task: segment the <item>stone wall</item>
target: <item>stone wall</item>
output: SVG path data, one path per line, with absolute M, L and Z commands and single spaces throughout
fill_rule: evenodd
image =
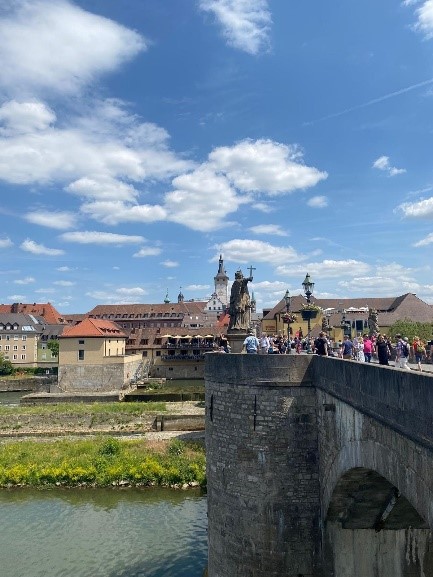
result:
M 206 362 L 206 439 L 208 487 L 209 577 L 293 577 L 318 575 L 317 562 L 320 557 L 319 516 L 320 512 L 316 415 L 316 393 L 312 385 L 311 356 L 282 356 L 233 355 L 208 355 Z
M 114 362 L 113 356 L 108 364 L 84 365 L 59 365 L 58 374 L 58 386 L 61 392 L 74 392 L 78 393 L 85 392 L 99 392 L 120 391 L 129 381 L 135 373 L 142 359 L 140 355 L 131 355 L 131 358 L 125 357 L 119 357 L 119 362 Z

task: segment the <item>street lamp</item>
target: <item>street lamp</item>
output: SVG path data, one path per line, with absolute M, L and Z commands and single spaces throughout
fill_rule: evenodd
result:
M 314 289 L 314 282 L 312 282 L 309 273 L 307 273 L 305 278 L 302 284 L 306 296 L 307 304 L 311 304 L 310 303 L 311 296 Z M 307 340 L 307 352 L 310 353 L 311 351 L 310 337 L 311 327 L 310 315 L 308 315 L 307 324 L 308 329 Z
M 315 283 L 311 281 L 309 273 L 307 273 L 305 278 L 302 284 L 303 286 L 307 301 L 307 304 L 310 304 L 310 300 L 312 293 L 314 289 L 314 285 Z
M 287 288 L 285 295 L 284 294 L 284 299 L 286 307 L 286 314 L 288 319 L 287 321 L 288 331 L 287 329 L 288 344 L 289 348 L 290 346 L 290 312 L 291 298 L 289 290 Z

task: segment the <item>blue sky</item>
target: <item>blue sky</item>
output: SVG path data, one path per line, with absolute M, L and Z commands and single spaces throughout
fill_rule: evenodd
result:
M 297 295 L 307 271 L 316 283 L 315 296 L 336 298 L 390 296 L 411 292 L 433 304 L 432 251 L 433 238 L 433 0 L 374 0 L 335 2 L 323 0 L 101 0 L 0 0 L 0 293 L 0 302 L 52 302 L 61 313 L 87 312 L 97 304 L 162 302 L 167 292 L 174 302 L 181 286 L 185 298 L 204 299 L 211 295 L 220 253 L 231 280 L 238 268 L 256 267 L 252 286 L 259 309 L 277 304 L 287 289 Z

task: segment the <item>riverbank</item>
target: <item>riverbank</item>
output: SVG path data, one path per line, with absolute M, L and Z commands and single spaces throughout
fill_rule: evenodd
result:
M 204 407 L 202 402 L 193 402 L 171 403 L 159 402 L 149 403 L 133 402 L 123 403 L 68 403 L 52 405 L 22 406 L 14 407 L 0 406 L 0 438 L 31 437 L 79 436 L 94 435 L 134 435 L 151 433 L 161 429 L 161 423 L 166 423 L 165 428 L 173 430 L 177 426 L 181 430 L 190 430 L 202 428 L 200 421 L 204 424 Z M 195 418 L 197 425 L 193 422 Z
M 57 439 L 44 442 L 31 440 L 11 441 L 0 443 L 0 488 L 26 487 L 56 487 L 159 486 L 186 489 L 190 487 L 205 487 L 206 483 L 204 447 L 202 443 L 174 439 L 157 443 L 144 440 L 127 440 L 103 436 L 91 439 Z

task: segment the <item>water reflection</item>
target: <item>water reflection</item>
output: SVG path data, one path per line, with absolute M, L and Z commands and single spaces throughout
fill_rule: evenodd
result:
M 0 534 L 0 559 L 1 575 L 12 577 L 201 577 L 207 556 L 206 517 L 206 498 L 197 491 L 182 491 L 151 489 L 102 489 L 37 491 L 33 490 L 0 491 L 0 516 L 2 527 Z M 17 555 L 17 545 L 22 554 Z

